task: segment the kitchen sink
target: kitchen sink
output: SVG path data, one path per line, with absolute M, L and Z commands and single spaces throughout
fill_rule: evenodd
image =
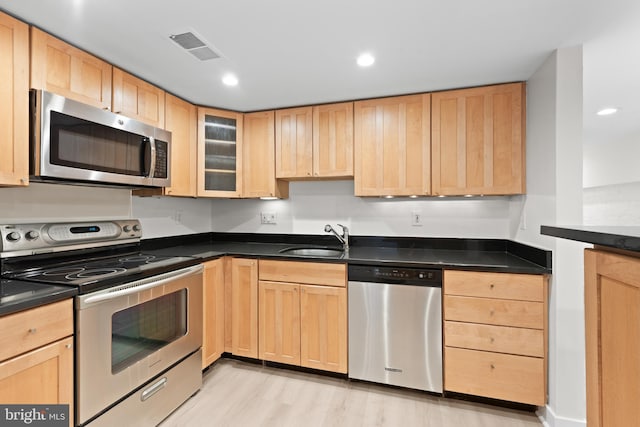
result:
M 323 257 L 341 257 L 344 253 L 343 249 L 329 248 L 307 247 L 294 247 L 290 248 L 286 248 L 278 252 L 280 253 L 290 255 L 308 256 Z

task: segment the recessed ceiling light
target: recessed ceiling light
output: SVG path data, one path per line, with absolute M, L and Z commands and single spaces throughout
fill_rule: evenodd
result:
M 238 85 L 238 79 L 235 75 L 231 74 L 225 74 L 227 75 L 223 76 L 222 81 L 225 85 L 230 86 L 234 86 Z
M 598 111 L 597 114 L 597 115 L 601 116 L 605 116 L 614 114 L 618 112 L 618 109 L 613 107 L 607 107 L 609 108 L 604 108 Z
M 366 67 L 371 66 L 375 62 L 375 58 L 371 54 L 367 53 L 364 53 L 357 57 L 357 64 L 362 67 Z

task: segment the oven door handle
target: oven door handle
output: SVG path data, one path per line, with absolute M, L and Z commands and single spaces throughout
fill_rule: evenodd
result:
M 95 295 L 91 295 L 81 300 L 83 305 L 87 305 L 114 299 L 124 296 L 136 293 L 153 288 L 184 277 L 199 273 L 203 270 L 203 266 L 200 264 L 198 265 L 148 278 L 128 283 L 100 292 Z

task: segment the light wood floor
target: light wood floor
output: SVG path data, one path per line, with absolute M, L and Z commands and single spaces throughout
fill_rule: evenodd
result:
M 215 363 L 205 374 L 201 391 L 186 402 L 162 423 L 160 427 L 225 426 L 368 426 L 483 427 L 538 427 L 542 424 L 535 415 L 530 413 L 439 397 L 420 392 L 386 387 L 378 385 L 257 365 L 229 359 L 222 359 Z

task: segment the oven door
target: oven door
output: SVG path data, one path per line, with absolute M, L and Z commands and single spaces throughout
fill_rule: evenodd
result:
M 77 423 L 83 424 L 121 399 L 154 376 L 169 368 L 201 347 L 202 341 L 202 266 L 198 265 L 77 297 L 76 304 L 76 345 Z

